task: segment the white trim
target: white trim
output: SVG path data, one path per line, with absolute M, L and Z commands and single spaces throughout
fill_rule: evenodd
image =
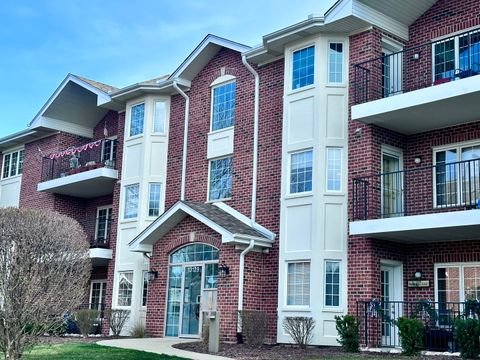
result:
M 147 218 L 157 218 L 161 213 L 162 201 L 161 197 L 162 197 L 163 186 L 162 182 L 158 181 L 151 181 L 153 182 L 148 182 L 148 188 L 147 207 Z M 150 203 L 151 189 L 152 185 L 158 185 L 160 186 L 159 199 L 159 204 L 158 215 L 154 215 L 152 216 L 148 213 L 150 213 Z
M 311 146 L 304 149 L 300 149 L 288 152 L 287 167 L 288 176 L 287 181 L 287 188 L 286 197 L 308 196 L 314 194 L 314 182 L 313 175 L 315 163 L 315 159 L 314 150 Z M 291 192 L 291 165 L 292 155 L 297 154 L 304 153 L 311 152 L 312 154 L 312 180 L 311 178 L 312 186 L 312 190 L 308 191 L 296 192 Z
M 323 270 L 323 278 L 322 280 L 324 284 L 323 289 L 323 302 L 322 300 L 323 307 L 322 311 L 329 310 L 334 310 L 343 311 L 344 306 L 343 305 L 344 300 L 342 296 L 342 282 L 343 278 L 342 273 L 342 260 L 340 259 L 325 258 L 323 262 L 324 263 Z M 339 305 L 326 305 L 326 288 L 327 284 L 326 279 L 326 268 L 327 262 L 335 263 L 339 263 L 339 276 L 338 287 Z
M 327 86 L 345 86 L 346 84 L 345 68 L 347 63 L 346 60 L 346 46 L 345 41 L 332 39 L 329 39 L 327 43 L 327 53 L 325 59 L 326 57 L 327 67 Z M 341 71 L 342 81 L 340 82 L 330 82 L 330 68 L 331 64 L 330 59 L 330 44 L 342 44 L 342 73 Z
M 126 118 L 126 137 L 125 135 L 126 140 L 136 139 L 137 138 L 142 137 L 145 133 L 145 127 L 146 123 L 145 118 L 147 108 L 146 105 L 146 101 L 147 100 L 143 99 L 131 104 L 128 108 L 128 118 Z M 143 104 L 144 108 L 143 121 L 143 128 L 141 133 L 133 135 L 131 135 L 131 131 L 132 111 L 133 107 L 135 107 L 141 105 Z
M 438 291 L 438 271 L 437 273 L 438 268 L 459 268 L 459 290 L 458 288 L 459 294 L 459 301 L 464 303 L 465 299 L 465 295 L 464 280 L 465 280 L 464 273 L 464 267 L 472 266 L 473 267 L 480 267 L 480 262 L 462 262 L 440 263 L 434 263 L 434 294 L 435 302 L 439 302 Z
M 344 183 L 343 185 L 344 179 L 344 152 L 343 147 L 339 146 L 326 146 L 325 149 L 325 192 L 329 194 L 343 194 L 344 192 Z M 333 150 L 335 149 L 340 151 L 340 179 L 339 177 L 340 185 L 340 189 L 338 190 L 329 190 L 328 187 L 328 174 L 329 170 L 328 159 L 329 150 Z
M 236 77 L 232 75 L 228 74 L 225 74 L 215 79 L 210 85 L 210 87 L 216 87 L 225 83 L 236 81 Z
M 286 94 L 292 94 L 300 91 L 309 89 L 317 87 L 318 77 L 318 66 L 317 61 L 319 57 L 318 53 L 319 51 L 316 40 L 310 40 L 309 42 L 303 43 L 291 48 L 288 52 L 289 58 L 289 62 L 290 66 L 289 68 L 289 72 L 286 78 L 288 86 L 286 89 Z M 293 73 L 294 69 L 293 62 L 293 55 L 295 52 L 310 48 L 310 47 L 314 47 L 313 72 L 313 83 L 298 87 L 299 88 L 293 88 Z
M 220 46 L 226 48 L 231 49 L 240 53 L 252 49 L 248 46 L 237 43 L 230 40 L 213 35 L 209 33 L 202 41 L 188 56 L 178 68 L 170 75 L 169 79 L 174 79 L 178 77 L 182 77 L 184 72 L 197 58 L 205 49 L 205 48 L 211 44 Z
M 97 178 L 108 178 L 114 180 L 118 179 L 118 170 L 113 169 L 105 167 L 99 168 L 59 178 L 43 182 L 37 183 L 37 191 L 53 192 L 55 188 L 62 187 L 70 184 L 77 183 L 90 180 Z
M 229 155 L 208 159 L 208 174 L 207 193 L 207 197 L 206 202 L 208 203 L 212 203 L 224 201 L 231 200 L 231 196 L 226 198 L 212 199 L 210 199 L 210 190 L 211 170 L 211 165 L 212 161 L 225 160 L 223 159 L 231 158 L 231 165 L 232 189 L 231 189 L 233 193 L 233 154 L 229 154 Z
M 17 177 L 22 176 L 23 173 L 23 166 L 25 162 L 25 150 L 23 146 L 21 146 L 14 150 L 6 151 L 2 153 L 3 155 L 1 165 L 2 166 L 1 171 L 1 175 L 0 180 L 4 180 Z M 4 171 L 5 167 L 5 157 L 9 155 L 10 156 L 8 170 L 9 176 L 5 177 Z M 17 156 L 15 168 L 15 175 L 10 175 L 13 163 L 12 160 L 13 156 L 16 152 Z M 20 158 L 20 153 L 23 152 L 22 173 L 22 174 L 19 174 Z
M 211 89 L 211 95 L 210 118 L 210 123 L 209 134 L 228 129 L 233 128 L 234 128 L 235 124 L 236 116 L 236 89 L 237 91 L 236 84 L 236 79 L 234 76 L 233 79 L 219 81 L 217 84 L 217 80 L 221 79 L 222 78 L 230 77 L 230 75 L 224 75 L 216 80 L 210 85 Z M 234 120 L 232 125 L 219 129 L 213 130 L 213 120 L 214 112 L 213 114 L 214 108 L 214 93 L 215 89 L 219 88 L 226 85 L 231 83 L 235 83 L 235 111 L 233 116 L 233 120 Z
M 285 282 L 284 287 L 285 291 L 284 295 L 283 306 L 284 309 L 288 309 L 291 311 L 311 311 L 312 298 L 311 300 L 312 293 L 311 289 L 312 285 L 312 259 L 296 259 L 294 260 L 285 260 L 285 264 L 286 264 L 284 272 L 285 272 Z M 289 264 L 293 264 L 295 263 L 303 263 L 301 264 L 309 263 L 309 271 L 310 275 L 309 282 L 309 305 L 288 305 L 288 270 Z

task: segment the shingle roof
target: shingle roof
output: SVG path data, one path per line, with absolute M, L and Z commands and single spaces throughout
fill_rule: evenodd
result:
M 258 237 L 268 239 L 265 235 L 260 232 L 256 230 L 251 226 L 242 221 L 225 211 L 214 205 L 210 203 L 198 203 L 187 201 L 181 201 L 186 205 L 220 226 L 229 232 L 233 234 L 245 235 L 250 236 Z
M 112 86 L 93 80 L 81 76 L 75 75 L 73 76 L 75 76 L 83 81 L 84 81 L 100 90 L 105 92 L 108 93 L 118 90 L 118 88 Z

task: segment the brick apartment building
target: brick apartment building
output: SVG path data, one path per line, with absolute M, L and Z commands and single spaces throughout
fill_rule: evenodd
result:
M 477 1 L 406 1 L 339 0 L 322 17 L 316 16 L 263 36 L 261 46 L 250 47 L 209 34 L 172 74 L 119 89 L 74 75 L 67 76 L 25 131 L 0 139 L 2 178 L 0 182 L 0 206 L 42 207 L 66 214 L 81 222 L 90 241 L 93 270 L 84 301 L 92 308 L 124 308 L 131 312 L 128 328 L 142 321 L 151 336 L 200 337 L 203 312 L 216 311 L 220 318 L 222 339 L 234 341 L 241 327 L 236 315 L 239 310 L 261 310 L 269 316 L 269 341 L 290 342 L 281 324 L 287 316 L 310 316 L 317 320 L 313 344 L 336 345 L 335 316 L 349 312 L 360 315 L 365 345 L 398 346 L 397 330 L 391 318 L 406 313 L 409 303 L 429 299 L 440 314 L 455 312 L 464 300 L 479 297 L 480 249 L 475 243 L 478 226 L 479 171 L 480 127 L 476 117 L 480 55 L 480 19 Z M 376 303 L 391 312 L 387 318 L 375 316 Z

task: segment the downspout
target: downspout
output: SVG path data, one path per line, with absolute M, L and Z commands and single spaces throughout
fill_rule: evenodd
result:
M 237 328 L 237 336 L 242 332 L 242 328 L 241 313 L 243 310 L 243 301 L 244 279 L 244 263 L 245 255 L 250 252 L 253 248 L 255 244 L 254 240 L 250 240 L 249 246 L 242 251 L 240 255 L 239 274 L 239 282 L 238 301 L 238 305 Z
M 259 86 L 260 82 L 258 73 L 253 68 L 247 61 L 246 56 L 242 54 L 242 62 L 249 71 L 254 77 L 255 81 L 254 102 L 254 133 L 253 156 L 252 185 L 251 219 L 251 225 L 255 225 L 256 211 L 257 178 L 258 150 L 259 105 Z M 237 338 L 240 339 L 239 335 L 242 331 L 241 313 L 243 309 L 244 281 L 244 267 L 245 257 L 253 248 L 255 244 L 254 240 L 250 240 L 250 242 L 246 249 L 243 250 L 240 255 L 239 272 L 238 303 L 237 330 Z
M 255 222 L 256 218 L 256 208 L 257 186 L 257 178 L 258 156 L 258 139 L 259 117 L 259 88 L 260 82 L 259 75 L 247 61 L 246 56 L 242 54 L 242 61 L 246 68 L 251 72 L 255 79 L 254 107 L 254 128 L 253 161 L 252 186 L 251 218 L 252 226 Z
M 185 98 L 185 109 L 184 132 L 184 141 L 183 145 L 182 164 L 181 192 L 180 200 L 185 200 L 185 192 L 186 174 L 187 152 L 188 134 L 189 112 L 189 97 L 185 93 L 185 92 L 180 89 L 176 81 L 173 81 L 173 86 L 178 92 L 181 96 Z

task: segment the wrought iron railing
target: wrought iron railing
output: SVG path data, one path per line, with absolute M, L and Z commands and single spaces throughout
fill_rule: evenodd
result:
M 76 147 L 71 147 L 60 152 L 51 154 L 42 159 L 42 182 L 72 175 L 104 167 L 112 168 L 116 169 L 116 164 L 117 140 L 107 139 L 103 139 Z
M 443 39 L 423 44 L 392 53 L 384 53 L 380 56 L 354 65 L 354 104 L 359 104 L 436 85 L 447 82 L 480 74 L 480 30 L 473 30 Z
M 479 208 L 480 192 L 480 159 L 446 163 L 379 174 L 353 179 L 352 187 L 352 220 L 365 220 L 425 214 L 439 212 Z
M 478 317 L 478 314 L 465 308 L 467 303 L 455 302 L 409 301 L 381 301 L 374 300 L 370 301 L 359 301 L 356 305 L 356 315 L 359 322 L 359 338 L 362 347 L 400 347 L 401 343 L 398 331 L 397 322 L 400 317 L 416 318 L 420 320 L 424 323 L 424 331 L 423 346 L 425 350 L 438 351 L 458 351 L 453 332 L 454 320 L 458 318 Z
M 87 239 L 90 244 L 90 248 L 109 248 L 109 245 L 112 231 L 113 217 L 99 217 L 97 218 L 91 219 L 83 221 L 81 224 L 84 230 L 87 235 Z

